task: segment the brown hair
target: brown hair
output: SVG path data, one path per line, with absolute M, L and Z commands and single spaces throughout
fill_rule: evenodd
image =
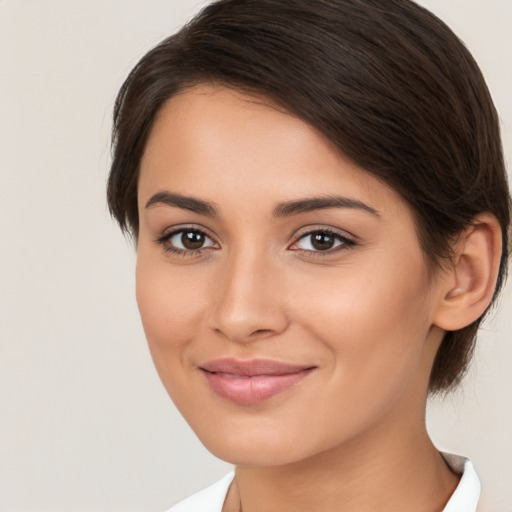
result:
M 453 238 L 471 223 L 477 214 L 487 212 L 494 214 L 502 226 L 503 250 L 495 299 L 506 275 L 510 224 L 510 200 L 500 138 L 499 120 L 482 74 L 468 50 L 442 21 L 410 0 L 220 0 L 210 4 L 176 34 L 163 41 L 143 57 L 122 85 L 114 107 L 113 158 L 108 184 L 108 206 L 123 230 L 138 235 L 137 186 L 139 165 L 155 116 L 165 101 L 186 88 L 201 83 L 217 83 L 265 96 L 317 128 L 354 162 L 392 187 L 408 202 L 415 216 L 420 244 L 433 268 L 439 267 L 450 255 Z M 460 381 L 471 358 L 480 319 L 459 331 L 447 332 L 432 367 L 430 392 L 447 391 Z

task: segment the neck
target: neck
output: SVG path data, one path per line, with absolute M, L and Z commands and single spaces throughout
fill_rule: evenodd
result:
M 385 428 L 381 426 L 337 447 L 304 460 L 282 466 L 259 467 L 237 466 L 235 481 L 226 501 L 225 512 L 239 512 L 241 503 L 243 512 L 255 512 L 263 510 L 270 512 L 304 512 L 308 511 L 323 512 L 335 510 L 342 512 L 358 512 L 372 510 L 383 512 L 402 512 L 414 510 L 418 512 L 441 511 L 458 484 L 458 477 L 452 473 L 428 437 L 424 422 L 414 427 L 404 424 L 403 416 L 398 428 Z

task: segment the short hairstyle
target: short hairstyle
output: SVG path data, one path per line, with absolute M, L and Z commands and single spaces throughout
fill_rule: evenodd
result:
M 217 0 L 206 7 L 182 29 L 153 48 L 136 65 L 120 89 L 114 108 L 113 157 L 108 184 L 108 206 L 123 230 L 138 238 L 137 187 L 140 163 L 155 117 L 164 103 L 178 93 L 198 84 L 218 84 L 266 97 L 319 130 L 352 161 L 396 190 L 407 202 L 415 218 L 418 238 L 430 269 L 439 269 L 450 257 L 454 239 L 482 212 L 491 212 L 502 226 L 503 250 L 494 300 L 504 281 L 507 268 L 510 228 L 510 198 L 500 138 L 499 120 L 483 76 L 468 50 L 449 28 L 433 14 L 409 0 Z M 460 382 L 471 359 L 481 318 L 465 328 L 445 334 L 432 369 L 429 386 L 430 393 L 446 392 Z

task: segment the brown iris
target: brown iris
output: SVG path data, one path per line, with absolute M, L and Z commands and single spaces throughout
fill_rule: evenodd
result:
M 327 233 L 317 233 L 311 235 L 311 243 L 314 248 L 320 251 L 324 251 L 330 249 L 334 246 L 335 242 L 335 237 Z
M 202 232 L 186 231 L 181 234 L 181 241 L 183 245 L 186 249 L 192 250 L 196 250 L 201 248 L 204 244 L 205 240 L 205 236 Z

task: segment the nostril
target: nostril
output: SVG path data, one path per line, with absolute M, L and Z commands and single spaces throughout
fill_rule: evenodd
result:
M 251 332 L 251 336 L 266 335 L 272 333 L 272 330 L 268 329 L 258 329 L 260 330 L 255 330 L 252 334 Z

